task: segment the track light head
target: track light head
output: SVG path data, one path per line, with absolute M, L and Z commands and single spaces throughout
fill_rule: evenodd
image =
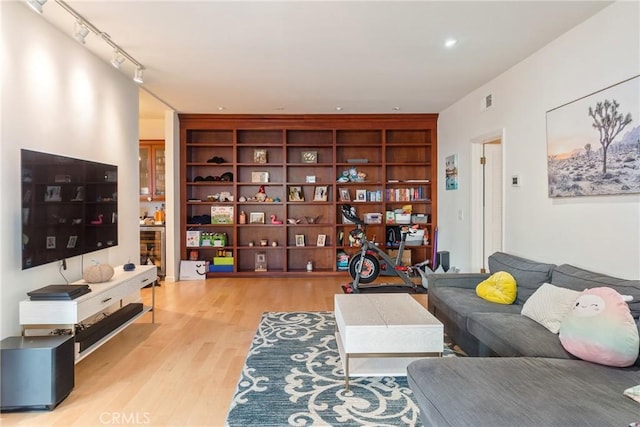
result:
M 34 11 L 40 14 L 44 13 L 43 12 L 43 5 L 48 1 L 46 0 L 28 0 L 27 3 Z
M 84 44 L 86 43 L 85 37 L 89 34 L 89 28 L 81 21 L 77 21 L 76 24 L 76 31 L 74 37 L 79 43 Z
M 143 76 L 143 68 L 139 67 L 137 67 L 133 78 L 134 82 L 141 84 L 144 83 Z
M 114 53 L 112 60 L 111 58 L 111 63 L 116 69 L 120 69 L 121 65 L 122 65 L 126 58 L 118 51 L 116 50 Z

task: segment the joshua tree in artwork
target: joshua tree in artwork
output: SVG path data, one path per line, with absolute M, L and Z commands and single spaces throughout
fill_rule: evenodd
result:
M 584 147 L 587 157 L 587 158 L 591 158 L 590 157 L 591 148 L 592 148 L 590 143 L 586 143 Z
M 625 116 L 618 112 L 619 103 L 615 100 L 612 101 L 606 100 L 596 104 L 595 108 L 589 107 L 588 114 L 594 120 L 592 127 L 598 130 L 600 137 L 600 142 L 603 148 L 603 175 L 606 175 L 607 159 L 607 151 L 610 145 L 618 134 L 632 121 L 632 117 L 630 113 Z

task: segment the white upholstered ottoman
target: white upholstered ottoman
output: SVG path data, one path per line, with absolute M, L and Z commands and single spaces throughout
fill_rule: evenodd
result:
M 406 376 L 406 368 L 409 363 L 420 358 L 430 356 L 441 356 L 444 344 L 443 331 L 443 324 L 408 294 L 397 294 L 335 294 L 334 305 L 336 324 L 336 339 L 345 374 L 345 385 L 349 388 L 349 376 Z

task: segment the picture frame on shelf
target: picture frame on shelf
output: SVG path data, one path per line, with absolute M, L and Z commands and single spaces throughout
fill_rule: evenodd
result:
M 365 189 L 357 189 L 356 192 L 356 197 L 355 201 L 359 202 L 363 202 L 367 201 L 367 196 L 366 198 L 367 193 Z
M 302 187 L 298 186 L 291 186 L 289 187 L 289 191 L 288 200 L 291 202 L 299 202 L 304 201 L 304 195 L 302 191 Z
M 317 246 L 320 247 L 324 247 L 326 242 L 326 234 L 318 234 L 317 239 Z
M 316 183 L 316 176 L 306 176 L 305 181 L 307 183 Z
M 305 236 L 302 234 L 296 234 L 295 239 L 295 243 L 297 247 L 304 247 L 305 245 Z
M 267 270 L 267 262 L 266 253 L 264 252 L 257 252 L 255 255 L 254 271 L 259 272 L 266 272 Z
M 70 235 L 67 244 L 67 248 L 71 249 L 76 247 L 78 236 L 76 235 Z
M 62 200 L 61 195 L 61 186 L 48 186 L 47 185 L 46 190 L 44 197 L 44 201 L 47 202 L 59 202 Z
M 302 163 L 317 163 L 318 161 L 318 152 L 316 151 L 302 151 L 301 155 L 301 159 Z
M 263 164 L 267 163 L 267 158 L 268 160 L 267 154 L 267 150 L 265 149 L 254 149 L 253 154 L 253 159 L 254 163 L 258 163 Z
M 340 187 L 339 189 L 340 201 L 343 202 L 347 202 L 351 201 L 350 193 L 349 192 L 348 188 L 344 187 Z
M 327 201 L 328 199 L 327 190 L 328 192 L 328 186 L 316 186 L 314 192 L 314 201 Z
M 251 177 L 251 181 L 254 183 L 268 183 L 269 181 L 269 172 L 261 171 L 255 171 L 257 172 L 252 172 Z
M 264 224 L 265 222 L 265 216 L 264 212 L 251 212 L 250 214 L 249 223 L 252 224 Z
M 46 239 L 46 248 L 49 249 L 56 249 L 56 236 L 47 236 Z

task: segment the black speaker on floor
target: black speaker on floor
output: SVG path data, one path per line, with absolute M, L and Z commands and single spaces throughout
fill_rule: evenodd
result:
M 436 254 L 436 266 L 442 266 L 442 267 L 445 272 L 449 270 L 450 266 L 450 256 L 448 251 L 438 251 Z
M 1 394 L 0 399 L 1 411 L 19 411 L 45 409 L 52 410 L 69 395 L 73 388 L 75 379 L 74 372 L 74 339 L 72 335 L 56 336 L 47 336 L 7 337 L 0 342 L 1 386 Z

